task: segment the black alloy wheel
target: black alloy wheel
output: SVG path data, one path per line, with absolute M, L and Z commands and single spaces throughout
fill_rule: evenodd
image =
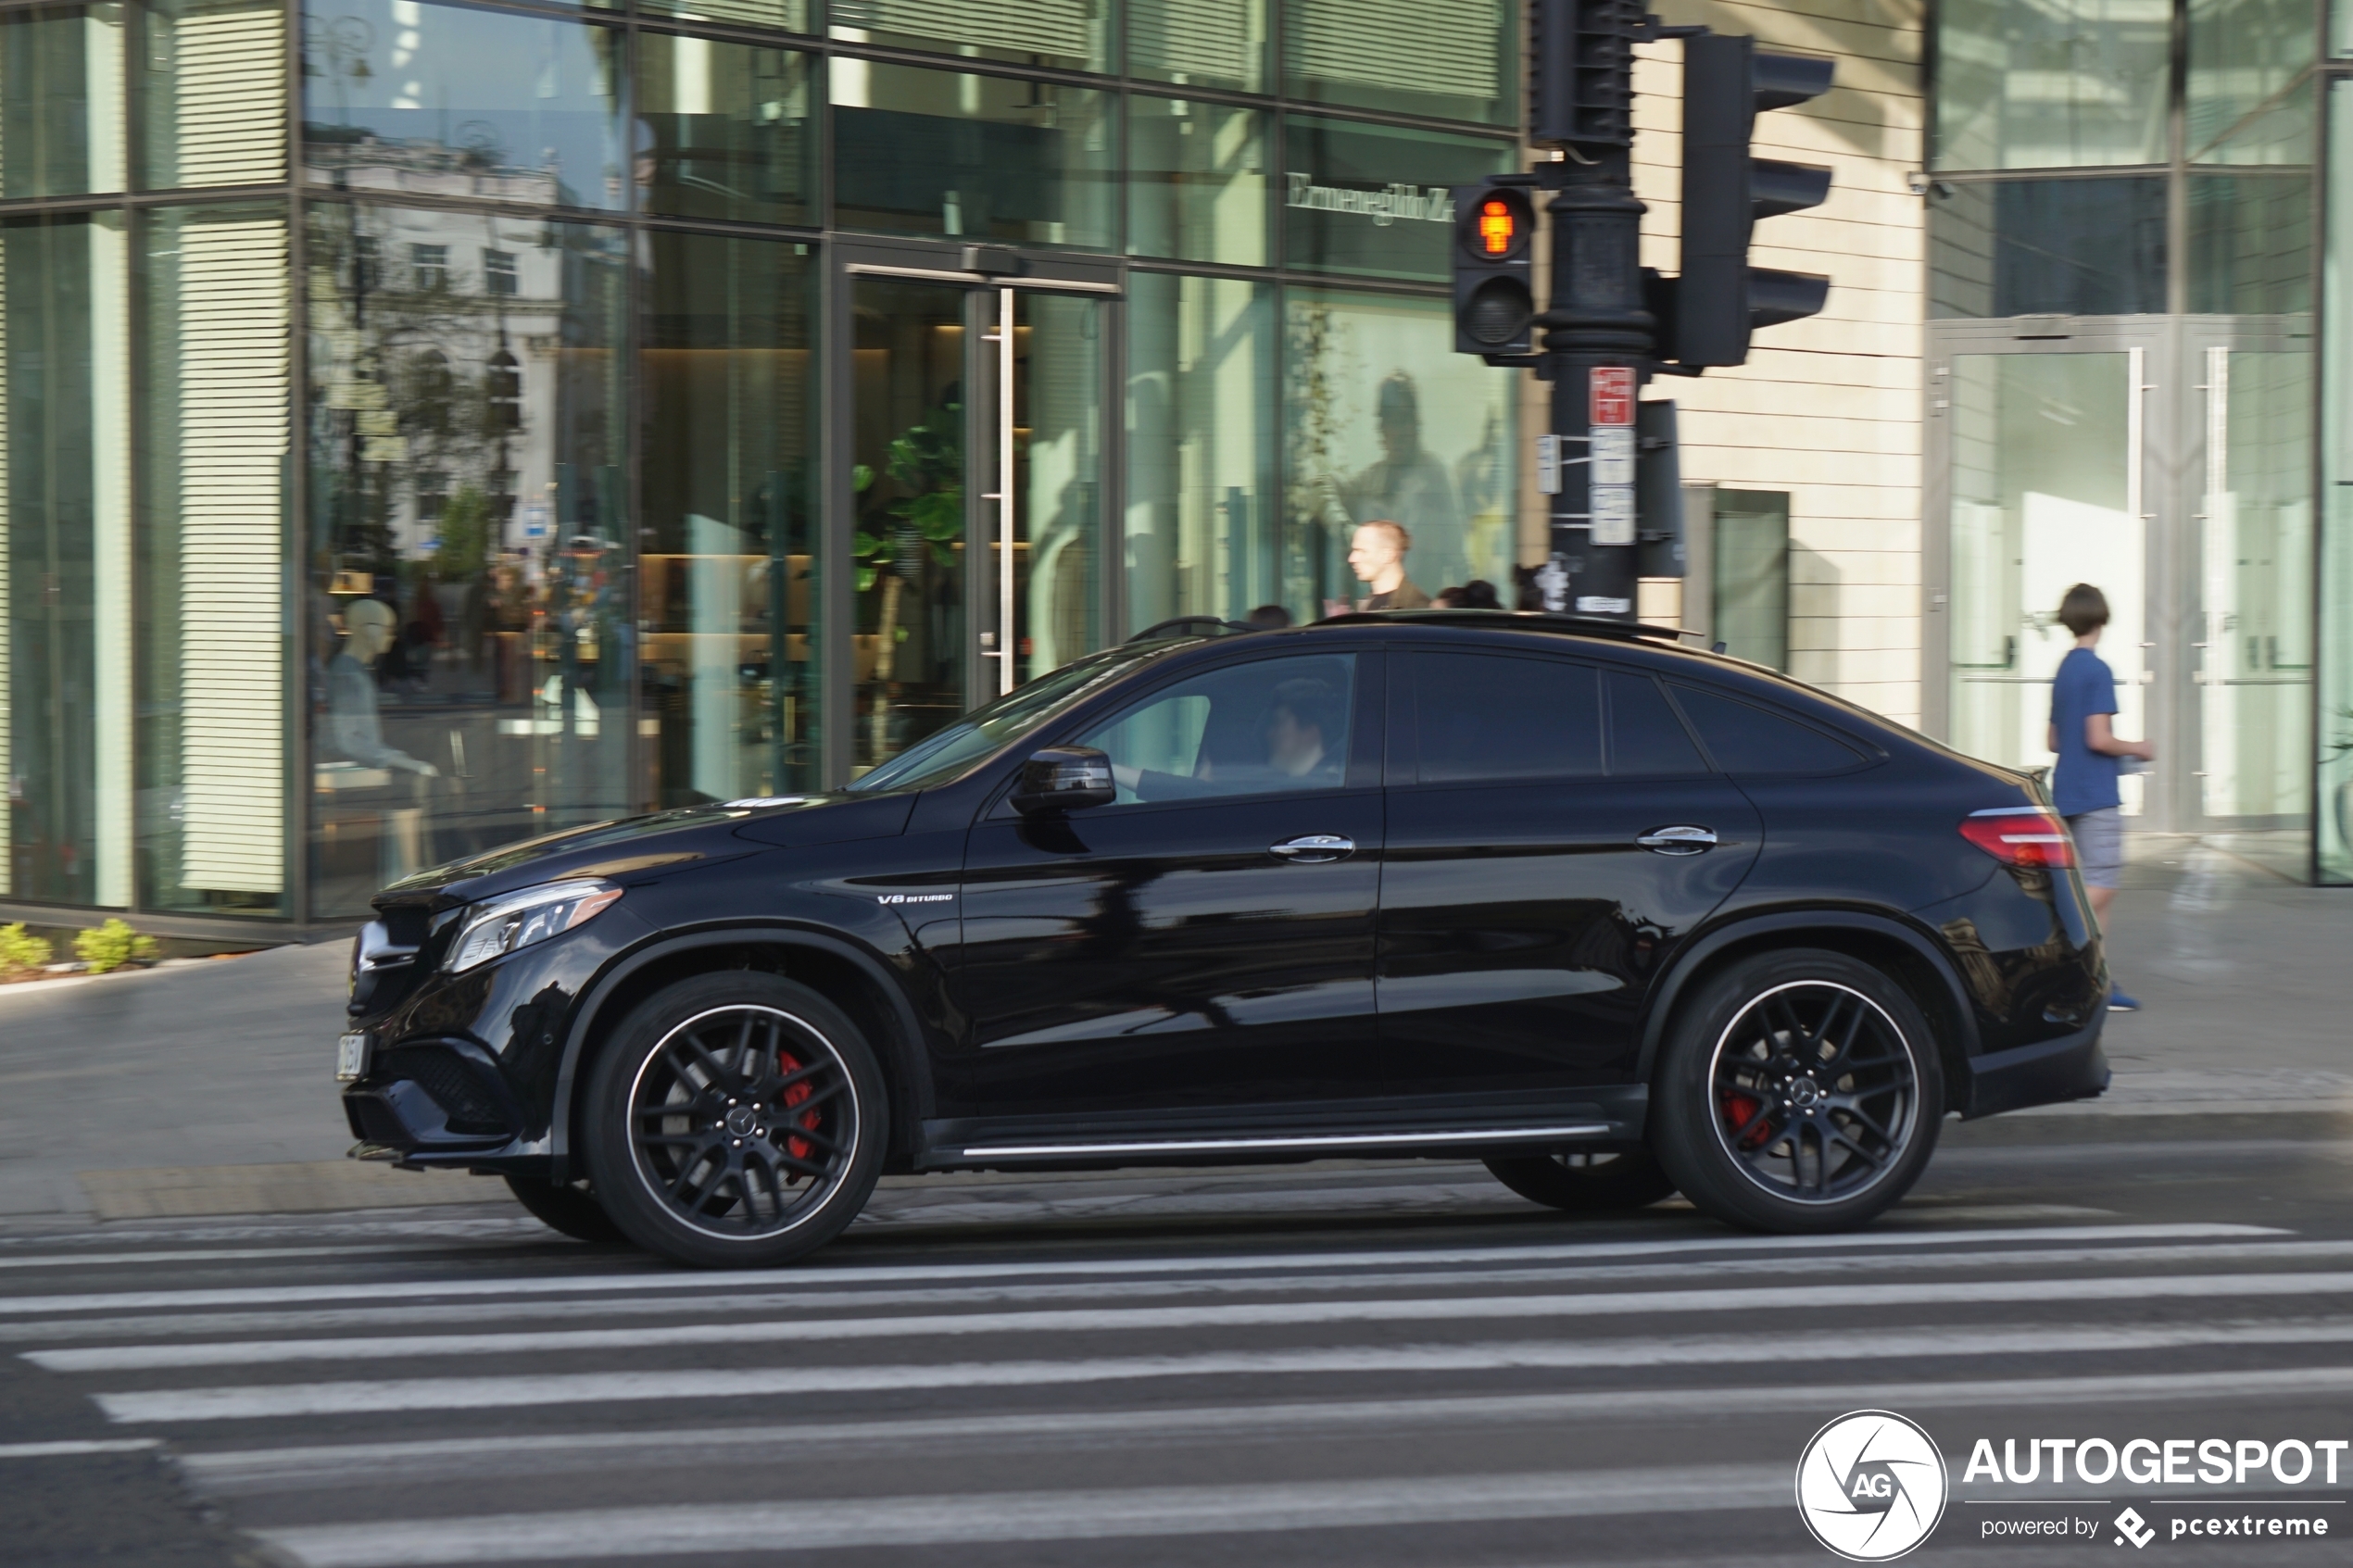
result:
M 1942 1081 L 1931 1032 L 1917 1004 L 1893 978 L 1853 958 L 1831 952 L 1792 950 L 1751 957 L 1713 978 L 1675 1021 L 1654 1093 L 1654 1147 L 1662 1167 L 1698 1207 L 1727 1223 L 1770 1232 L 1819 1232 L 1860 1225 L 1898 1201 L 1917 1180 L 1932 1152 L 1942 1111 Z
M 628 1238 L 592 1195 L 577 1184 L 559 1185 L 543 1178 L 510 1175 L 503 1179 L 520 1204 L 533 1216 L 561 1235 L 585 1242 L 626 1244 Z
M 711 1267 L 758 1267 L 785 1262 L 828 1242 L 858 1214 L 878 1176 L 887 1116 L 882 1078 L 874 1054 L 852 1022 L 821 994 L 774 975 L 732 971 L 682 981 L 638 1006 L 599 1057 L 590 1077 L 584 1144 L 592 1184 L 616 1223 L 637 1244 L 683 1262 Z
M 1646 1149 L 1563 1149 L 1544 1154 L 1488 1158 L 1483 1162 L 1496 1179 L 1523 1198 L 1568 1212 L 1595 1213 L 1628 1211 L 1650 1206 L 1675 1193 L 1675 1185 Z

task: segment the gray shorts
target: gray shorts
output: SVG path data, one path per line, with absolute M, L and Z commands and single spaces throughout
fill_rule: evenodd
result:
M 2082 879 L 2088 887 L 2112 889 L 2119 888 L 2123 858 L 2121 809 L 2111 806 L 2065 819 L 2074 842 Z

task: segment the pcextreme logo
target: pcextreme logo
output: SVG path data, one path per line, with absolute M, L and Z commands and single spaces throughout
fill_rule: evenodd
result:
M 1929 1537 L 1942 1517 L 1947 1499 L 1947 1473 L 1940 1449 L 1923 1428 L 1901 1415 L 1881 1411 L 1862 1411 L 1843 1415 L 1822 1427 L 1805 1447 L 1796 1471 L 1796 1499 L 1801 1517 L 1817 1540 L 1833 1554 L 1856 1562 L 1881 1562 L 1902 1557 Z

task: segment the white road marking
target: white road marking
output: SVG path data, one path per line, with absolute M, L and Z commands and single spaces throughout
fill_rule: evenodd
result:
M 1333 1482 L 849 1499 L 510 1514 L 426 1522 L 397 1520 L 260 1531 L 261 1537 L 311 1568 L 368 1568 L 727 1552 L 775 1553 L 871 1548 L 1179 1536 L 1604 1515 L 1644 1511 L 1788 1507 L 1790 1466 L 1774 1464 L 1486 1476 L 1413 1476 Z
M 801 1290 L 832 1286 L 930 1280 L 1203 1274 L 1449 1265 L 1729 1252 L 1841 1253 L 1873 1248 L 1961 1247 L 1994 1242 L 2199 1239 L 2293 1235 L 2278 1227 L 2212 1223 L 2027 1227 L 1970 1231 L 1876 1231 L 1825 1236 L 1710 1236 L 1607 1243 L 1577 1242 L 1547 1246 L 1339 1253 L 1235 1254 L 1216 1257 L 894 1266 L 848 1266 L 696 1273 L 684 1272 L 457 1280 L 414 1280 L 0 1297 L 0 1314 L 70 1313 L 291 1303 L 340 1299 L 703 1290 L 748 1286 L 774 1287 L 784 1281 Z
M 30 1256 L 0 1256 L 0 1269 L 51 1267 L 90 1267 L 216 1261 L 252 1261 L 328 1257 L 346 1258 L 371 1255 L 430 1255 L 431 1249 L 418 1244 L 373 1246 L 322 1246 L 258 1248 L 218 1248 L 120 1253 L 57 1253 Z
M 1824 1287 L 1809 1283 L 1793 1286 L 1665 1290 L 1044 1310 L 686 1324 L 658 1323 L 610 1328 L 107 1347 L 25 1351 L 22 1358 L 51 1372 L 82 1373 L 336 1361 L 378 1361 L 597 1350 L 632 1350 L 1013 1334 L 1069 1334 L 1311 1325 L 1820 1310 Z M 2256 1274 L 2207 1274 L 1842 1285 L 1835 1297 L 1841 1311 L 1897 1307 L 2303 1296 L 2353 1293 L 2353 1271 Z
M 1754 1363 L 1758 1337 L 1746 1334 L 1673 1338 L 1475 1342 L 1458 1345 L 1362 1346 L 1114 1358 L 849 1366 L 746 1367 L 327 1382 L 99 1393 L 91 1398 L 119 1424 L 167 1424 L 408 1411 L 502 1410 L 611 1402 L 744 1399 L 941 1388 L 1033 1387 L 1201 1376 L 1373 1375 Z M 1964 1328 L 1949 1323 L 1866 1333 L 1775 1334 L 1771 1342 L 1776 1364 L 1857 1359 L 2116 1352 L 2215 1346 L 2353 1343 L 2353 1318 L 2297 1322 Z
M 142 1451 L 160 1447 L 161 1439 L 155 1437 L 68 1440 L 0 1445 L 0 1460 L 66 1457 Z

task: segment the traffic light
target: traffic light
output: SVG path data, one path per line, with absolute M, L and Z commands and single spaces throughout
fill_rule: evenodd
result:
M 1533 211 L 1529 185 L 1497 181 L 1452 188 L 1456 217 L 1453 258 L 1455 351 L 1486 355 L 1525 355 L 1532 351 L 1534 304 L 1532 282 Z
M 1672 358 L 1689 368 L 1743 364 L 1753 331 L 1816 314 L 1823 308 L 1830 284 L 1826 277 L 1749 267 L 1747 255 L 1755 220 L 1818 206 L 1828 197 L 1831 176 L 1828 169 L 1753 157 L 1750 146 L 1757 113 L 1804 103 L 1829 91 L 1834 71 L 1831 60 L 1757 51 L 1752 37 L 1708 34 L 1687 39 L 1683 92 L 1681 270 L 1673 290 Z
M 1631 146 L 1631 107 L 1632 46 L 1646 22 L 1644 0 L 1529 0 L 1529 141 L 1539 146 Z

